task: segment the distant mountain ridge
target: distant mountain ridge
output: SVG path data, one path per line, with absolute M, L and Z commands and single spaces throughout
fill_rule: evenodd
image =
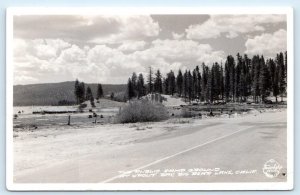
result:
M 52 83 L 35 84 L 21 85 L 17 85 L 13 86 L 13 106 L 28 106 L 37 105 L 41 106 L 46 105 L 57 105 L 59 101 L 64 100 L 71 101 L 75 101 L 74 90 L 75 81 L 69 81 L 68 82 Z M 117 93 L 126 91 L 126 84 L 115 84 L 117 85 L 109 84 L 102 84 L 104 95 L 108 95 L 112 92 Z M 90 86 L 92 90 L 94 97 L 96 96 L 97 83 L 85 83 L 85 87 Z

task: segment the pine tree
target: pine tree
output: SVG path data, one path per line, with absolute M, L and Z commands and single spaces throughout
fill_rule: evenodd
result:
M 84 82 L 80 82 L 79 85 L 79 103 L 81 103 L 85 101 L 85 86 Z
M 195 81 L 197 84 L 196 83 L 197 87 L 197 91 L 196 89 L 197 93 L 194 95 L 196 95 L 199 101 L 201 101 L 201 89 L 202 91 L 201 86 L 201 74 L 199 68 L 199 66 L 195 66 L 197 67 L 195 68 L 197 80 Z
M 246 54 L 244 56 L 244 62 L 245 66 L 244 69 L 245 67 L 244 76 L 245 77 L 244 84 L 245 84 L 244 91 L 245 101 L 247 100 L 249 95 L 251 95 L 252 80 L 251 75 L 251 58 L 250 60 Z
M 223 67 L 221 64 L 220 73 L 220 79 L 221 85 L 220 83 L 221 97 L 222 101 L 224 101 L 224 89 L 225 91 L 224 82 L 224 74 Z
M 130 100 L 135 96 L 134 92 L 134 88 L 131 78 L 128 79 L 127 87 L 127 91 L 128 99 Z
M 226 61 L 225 66 L 225 71 L 224 86 L 224 94 L 226 98 L 225 100 L 227 101 L 225 102 L 229 101 L 230 95 L 230 70 L 229 65 Z
M 260 68 L 261 70 L 260 66 L 261 62 L 260 64 L 260 57 L 258 55 L 254 55 L 256 56 L 253 56 L 252 60 L 252 64 L 253 68 L 252 67 L 253 75 L 253 83 L 252 87 L 253 95 L 254 102 L 258 103 L 258 98 L 260 95 L 260 87 L 259 83 L 260 73 Z
M 197 73 L 195 68 L 192 73 L 192 89 L 193 87 L 192 91 L 193 93 L 192 92 L 192 97 L 193 101 L 197 96 L 198 92 L 198 84 L 197 79 L 198 81 L 197 77 Z
M 88 86 L 86 90 L 86 95 L 85 99 L 88 100 L 90 100 L 93 96 L 91 88 Z
M 268 65 L 270 73 L 270 77 L 272 89 L 273 95 L 276 99 L 276 104 L 278 101 L 277 97 L 279 94 L 279 82 L 278 69 L 276 65 L 276 64 L 273 59 L 271 59 L 268 61 Z
M 103 85 L 99 84 L 97 86 L 97 98 L 96 99 L 98 100 L 103 97 L 103 91 L 102 86 Z
M 188 93 L 188 74 L 187 70 L 186 70 L 183 76 L 183 93 L 185 100 L 186 100 Z
M 287 51 L 285 51 L 285 58 L 284 62 L 285 70 L 285 79 L 286 77 L 285 81 L 287 84 L 287 65 L 288 61 L 287 56 L 288 58 L 287 53 Z
M 264 57 L 262 56 L 261 55 L 260 64 L 260 89 L 261 101 L 264 102 L 266 97 L 267 97 L 269 88 L 269 82 L 270 78 L 269 71 L 266 64 L 265 63 Z
M 153 91 L 153 74 L 152 69 L 153 68 L 149 67 L 149 72 L 147 84 L 148 84 L 148 93 L 152 93 Z
M 158 69 L 155 75 L 156 76 L 154 80 L 154 92 L 161 93 L 163 92 L 162 85 L 162 76 L 159 70 Z
M 215 73 L 216 73 L 215 63 L 214 62 L 210 69 L 210 74 L 209 76 L 210 80 L 209 82 L 210 86 L 210 90 L 209 101 L 212 102 L 215 100 L 216 92 L 215 87 L 216 77 Z
M 174 72 L 171 70 L 168 75 L 169 79 L 168 78 L 169 86 L 169 93 L 173 96 L 175 92 L 176 88 L 176 83 L 175 79 L 176 81 L 175 77 L 176 79 Z
M 235 93 L 237 101 L 240 101 L 241 99 L 242 91 L 243 87 L 242 84 L 242 80 L 244 75 L 242 75 L 243 73 L 242 67 L 243 65 L 243 60 L 239 53 L 237 55 L 237 63 L 235 71 Z
M 163 90 L 164 94 L 167 94 L 168 96 L 169 92 L 169 80 L 168 75 L 167 73 L 166 78 L 163 78 Z
M 221 90 L 222 81 L 221 80 L 222 78 L 220 65 L 216 62 L 217 63 L 214 63 L 211 70 L 212 72 L 212 78 L 213 76 L 212 84 L 213 100 L 219 100 L 221 96 L 222 92 L 221 93 L 222 88 Z
M 131 78 L 131 81 L 134 94 L 134 97 L 136 97 L 138 93 L 137 90 L 137 75 L 134 71 Z
M 212 95 L 213 97 L 212 90 L 212 78 L 213 80 L 211 71 L 208 67 L 207 69 L 207 92 L 206 94 L 207 102 L 212 103 L 213 101 L 213 99 Z
M 281 101 L 283 101 L 283 97 L 286 91 L 286 73 L 285 69 L 286 69 L 284 65 L 285 64 L 284 61 L 284 57 L 282 52 L 281 51 L 278 55 L 277 53 L 276 62 L 278 67 L 279 85 L 279 90 L 281 98 Z
M 193 81 L 192 76 L 190 70 L 187 72 L 187 93 L 189 101 L 191 101 L 193 98 Z
M 144 84 L 144 78 L 142 73 L 140 73 L 138 77 L 137 85 L 138 97 L 139 98 L 145 95 L 146 95 L 146 90 Z
M 183 76 L 181 70 L 179 70 L 178 73 L 176 80 L 176 86 L 178 94 L 181 98 L 182 95 L 183 85 Z
M 80 83 L 77 78 L 75 82 L 75 87 L 74 92 L 77 104 L 81 103 L 80 102 L 79 99 L 80 101 Z
M 235 101 L 235 62 L 234 58 L 230 55 L 226 57 L 228 58 L 227 59 L 225 63 L 225 89 L 226 101 L 228 101 L 228 99 L 232 99 L 230 100 Z
M 202 67 L 202 83 L 201 81 L 202 85 L 201 83 L 202 92 L 202 96 L 201 100 L 204 101 L 208 102 L 209 101 L 208 94 L 207 83 L 208 85 L 208 77 L 209 69 L 203 62 Z

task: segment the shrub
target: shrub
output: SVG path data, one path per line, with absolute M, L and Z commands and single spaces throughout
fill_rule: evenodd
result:
M 113 99 L 115 101 L 121 102 L 125 102 L 129 99 L 128 98 L 125 92 L 117 92 L 119 93 L 115 93 Z
M 168 113 L 166 108 L 160 103 L 153 103 L 146 100 L 137 100 L 130 102 L 127 106 L 123 108 L 117 116 L 116 115 L 117 122 L 122 123 L 129 123 L 142 122 L 159 121 L 164 120 L 168 118 Z
M 186 109 L 182 109 L 181 114 L 182 117 L 185 118 L 189 118 L 193 117 L 193 116 L 191 111 Z

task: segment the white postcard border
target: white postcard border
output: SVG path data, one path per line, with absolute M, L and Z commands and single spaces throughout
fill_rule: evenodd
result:
M 6 22 L 6 185 L 8 190 L 15 191 L 47 191 L 51 190 L 58 191 L 83 191 L 90 190 L 113 191 L 144 190 L 142 191 L 160 190 L 224 190 L 292 190 L 294 178 L 294 56 L 293 9 L 290 7 L 200 7 L 112 7 L 35 7 L 13 7 L 7 9 Z M 287 14 L 287 35 L 288 65 L 287 89 L 288 93 L 287 106 L 287 182 L 266 182 L 236 183 L 128 183 L 76 183 L 65 183 L 55 184 L 51 183 L 43 184 L 30 183 L 24 184 L 13 183 L 13 123 L 12 119 L 13 111 L 13 23 L 13 16 L 18 15 L 72 15 L 77 14 L 94 15 L 100 13 L 103 15 L 107 14 L 111 15 L 114 14 L 118 15 L 147 14 L 234 14 Z

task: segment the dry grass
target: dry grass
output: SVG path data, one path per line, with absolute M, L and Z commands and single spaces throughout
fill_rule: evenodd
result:
M 127 123 L 146 122 L 159 121 L 166 120 L 168 117 L 168 113 L 166 108 L 160 103 L 154 103 L 144 100 L 137 100 L 129 103 L 129 105 L 125 106 L 116 117 L 117 122 L 120 123 Z

